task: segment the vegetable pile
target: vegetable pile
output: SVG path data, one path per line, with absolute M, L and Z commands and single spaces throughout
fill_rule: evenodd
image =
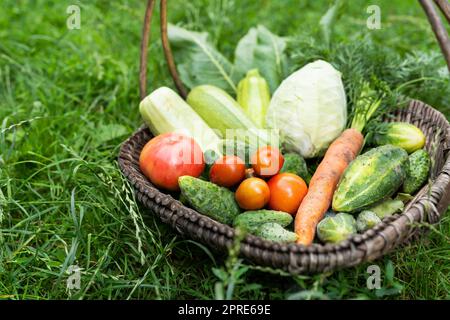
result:
M 182 203 L 219 222 L 230 225 L 267 240 L 285 243 L 295 242 L 307 246 L 316 241 L 324 243 L 338 243 L 358 232 L 362 233 L 380 223 L 385 217 L 403 211 L 405 203 L 427 182 L 431 162 L 429 154 L 424 150 L 425 136 L 419 128 L 411 124 L 398 122 L 382 123 L 380 117 L 392 109 L 387 102 L 388 88 L 376 78 L 363 79 L 359 90 L 349 105 L 341 73 L 329 62 L 318 60 L 309 63 L 289 74 L 286 67 L 289 59 L 285 52 L 286 42 L 262 26 L 251 29 L 238 45 L 235 60 L 240 64 L 237 69 L 209 43 L 206 34 L 189 31 L 179 27 L 169 26 L 169 36 L 176 58 L 180 60 L 180 75 L 190 91 L 185 101 L 172 90 L 166 87 L 157 88 L 140 103 L 140 114 L 154 136 L 143 148 L 139 161 L 141 170 L 155 186 L 176 196 Z M 189 69 L 189 63 L 196 59 L 198 67 Z

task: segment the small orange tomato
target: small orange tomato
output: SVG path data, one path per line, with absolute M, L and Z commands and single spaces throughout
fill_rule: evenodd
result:
M 218 185 L 226 187 L 231 187 L 242 181 L 245 177 L 245 164 L 243 160 L 236 156 L 231 155 L 227 155 L 220 158 L 215 162 L 211 168 L 210 173 L 210 181 Z
M 268 186 L 266 182 L 260 178 L 252 177 L 253 178 L 248 178 L 241 182 L 241 183 L 236 191 L 235 196 L 236 200 L 240 207 L 246 210 L 255 210 L 263 208 L 268 202 L 270 198 L 270 191 Z
M 265 146 L 258 149 L 255 154 L 251 157 L 251 161 L 252 167 L 257 175 L 265 178 L 270 177 L 275 175 L 279 172 L 282 167 L 284 162 L 284 158 L 281 153 L 277 148 L 269 146 Z
M 273 210 L 283 211 L 292 214 L 296 213 L 300 205 L 308 190 L 307 186 L 303 179 L 296 175 L 291 173 L 280 173 L 273 177 L 268 182 L 270 193 L 269 208 Z

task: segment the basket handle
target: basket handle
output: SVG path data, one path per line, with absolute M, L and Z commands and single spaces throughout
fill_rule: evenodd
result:
M 148 0 L 145 13 L 144 23 L 142 31 L 142 38 L 141 42 L 139 80 L 140 96 L 141 100 L 146 97 L 147 74 L 147 60 L 148 44 L 151 30 L 150 28 L 153 11 L 156 0 Z M 169 42 L 167 32 L 167 0 L 160 0 L 160 28 L 162 44 L 165 57 L 168 65 L 169 71 L 173 79 L 179 93 L 185 99 L 187 95 L 187 91 L 179 77 L 175 64 Z
M 178 74 L 168 39 L 167 30 L 167 0 L 160 0 L 160 28 L 163 51 L 168 65 L 169 71 L 176 87 L 180 95 L 185 99 L 187 95 L 187 91 Z M 156 0 L 148 0 L 146 8 L 143 28 L 142 33 L 140 56 L 139 84 L 141 101 L 146 96 L 147 74 L 147 56 L 151 21 Z M 445 27 L 436 9 L 433 4 L 433 0 L 419 0 L 424 10 L 431 25 L 447 64 L 450 72 L 450 39 Z M 446 0 L 434 0 L 435 5 L 440 9 L 448 22 L 450 23 L 450 3 Z
M 434 5 L 432 0 L 419 0 L 425 12 L 432 27 L 434 33 L 437 39 L 447 64 L 449 70 L 450 72 L 450 39 L 446 29 Z M 442 12 L 448 22 L 450 23 L 450 3 L 446 0 L 433 0 L 436 5 Z
M 436 4 L 440 9 L 444 15 L 449 24 L 450 24 L 450 3 L 447 1 L 449 0 L 434 0 Z

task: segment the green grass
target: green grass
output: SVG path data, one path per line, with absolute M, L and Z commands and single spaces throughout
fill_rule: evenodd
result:
M 183 299 L 187 298 L 208 299 L 223 296 L 239 299 L 344 298 L 448 299 L 450 290 L 450 218 L 447 212 L 440 224 L 431 229 L 428 237 L 375 262 L 382 268 L 382 290 L 366 289 L 367 264 L 331 274 L 295 277 L 268 273 L 252 266 L 236 264 L 235 256 L 229 262 L 200 244 L 179 236 L 136 202 L 129 186 L 120 174 L 116 160 L 120 143 L 142 124 L 138 112 L 138 64 L 141 23 L 144 10 L 143 1 L 23 1 L 5 0 L 0 16 L 0 298 L 26 299 Z M 384 70 L 381 64 L 376 72 L 396 82 L 424 77 L 435 78 L 410 85 L 407 94 L 428 102 L 450 117 L 449 95 L 442 83 L 448 87 L 448 77 L 438 77 L 429 71 L 445 70 L 436 42 L 418 3 L 396 0 L 372 1 L 381 7 L 383 29 L 371 31 L 365 29 L 366 1 L 353 1 L 336 25 L 332 40 L 335 44 L 350 45 L 365 36 L 374 40 L 367 63 L 387 52 L 402 61 L 408 54 L 414 68 Z M 169 20 L 197 30 L 207 30 L 221 51 L 230 57 L 238 40 L 253 24 L 262 23 L 279 35 L 294 36 L 295 63 L 299 65 L 312 58 L 311 54 L 327 56 L 318 43 L 308 43 L 305 36 L 318 36 L 318 18 L 328 9 L 329 1 L 233 1 L 169 1 Z M 149 57 L 149 91 L 162 85 L 172 86 L 163 58 L 155 20 Z M 67 267 L 75 264 L 82 268 L 81 291 L 66 290 Z M 66 29 L 66 7 L 75 3 L 81 6 L 81 30 Z

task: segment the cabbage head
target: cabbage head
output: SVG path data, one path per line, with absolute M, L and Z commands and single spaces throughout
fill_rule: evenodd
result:
M 339 136 L 346 126 L 347 118 L 347 108 L 346 97 L 340 73 L 330 64 L 321 59 L 306 65 L 292 74 L 281 83 L 274 93 L 269 106 L 266 118 L 268 127 L 280 130 L 286 151 L 299 152 L 304 158 L 310 158 L 322 155 L 331 143 Z

